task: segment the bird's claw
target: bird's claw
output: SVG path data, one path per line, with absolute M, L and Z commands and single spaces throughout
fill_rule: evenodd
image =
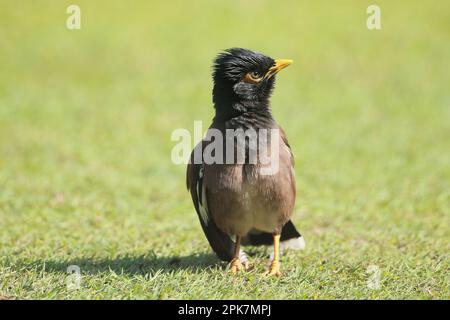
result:
M 271 266 L 270 264 L 269 270 L 267 270 L 264 274 L 264 275 L 269 276 L 278 276 L 278 277 L 282 275 L 281 271 L 280 273 L 280 269 L 279 262 L 277 261 L 272 261 Z
M 233 258 L 233 259 L 230 264 L 230 268 L 232 273 L 235 274 L 243 269 L 244 267 L 239 258 Z
M 246 271 L 250 269 L 250 265 L 248 261 L 246 261 L 243 263 L 238 259 L 240 258 L 235 258 L 231 261 L 230 266 L 230 268 L 232 273 L 235 274 L 240 271 L 244 270 Z

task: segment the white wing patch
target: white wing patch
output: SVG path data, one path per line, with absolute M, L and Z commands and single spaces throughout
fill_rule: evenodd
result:
M 197 190 L 198 206 L 200 215 L 202 220 L 207 227 L 209 221 L 209 217 L 208 210 L 206 195 L 206 191 L 205 187 L 203 183 L 203 167 L 201 167 L 199 171 L 199 176 L 197 180 L 197 187 L 196 185 Z

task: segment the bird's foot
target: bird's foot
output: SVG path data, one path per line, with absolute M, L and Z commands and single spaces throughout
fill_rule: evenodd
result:
M 230 264 L 230 268 L 232 273 L 235 274 L 240 271 L 244 269 L 244 266 L 239 259 L 240 258 L 233 258 L 233 259 Z
M 264 274 L 264 275 L 271 276 L 280 276 L 282 275 L 280 271 L 280 265 L 278 261 L 274 260 L 271 264 L 269 268 Z
M 251 266 L 248 261 L 246 261 L 243 263 L 238 259 L 240 258 L 233 258 L 233 259 L 230 264 L 230 268 L 232 273 L 235 274 L 240 271 L 244 270 L 246 271 L 250 269 L 251 267 Z

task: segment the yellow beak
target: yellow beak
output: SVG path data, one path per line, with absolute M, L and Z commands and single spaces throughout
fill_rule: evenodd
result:
M 280 71 L 288 66 L 293 63 L 293 60 L 287 59 L 277 59 L 279 60 L 275 60 L 275 64 L 270 68 L 266 74 L 265 78 L 269 78 L 271 77 Z

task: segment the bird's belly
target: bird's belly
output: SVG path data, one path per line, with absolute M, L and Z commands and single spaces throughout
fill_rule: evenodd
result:
M 233 175 L 227 175 L 234 177 L 226 183 L 222 183 L 213 188 L 209 188 L 208 199 L 208 204 L 217 204 L 210 208 L 210 212 L 215 222 L 219 228 L 227 234 L 234 235 L 244 236 L 254 229 L 271 233 L 279 230 L 289 219 L 292 212 L 295 195 L 292 191 L 280 190 L 278 177 L 267 177 L 252 173 L 250 178 L 244 176 L 243 172 L 251 172 L 241 167 L 240 169 L 236 166 L 231 170 L 235 171 Z

